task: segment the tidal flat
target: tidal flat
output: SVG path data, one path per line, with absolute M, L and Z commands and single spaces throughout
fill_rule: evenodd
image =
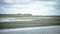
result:
M 47 26 L 56 25 L 60 25 L 60 17 L 1 17 L 0 20 L 0 29 L 9 28 L 21 28 L 30 27 L 34 27 L 43 26 Z

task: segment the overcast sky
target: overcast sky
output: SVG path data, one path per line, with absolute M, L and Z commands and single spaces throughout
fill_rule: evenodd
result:
M 0 13 L 3 14 L 1 13 L 8 14 L 17 14 L 18 13 L 27 14 L 30 13 L 28 14 L 39 15 L 60 15 L 60 3 L 59 5 L 60 1 L 60 0 L 0 0 Z

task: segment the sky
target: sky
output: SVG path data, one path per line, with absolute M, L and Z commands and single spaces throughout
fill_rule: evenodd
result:
M 40 15 L 60 15 L 60 0 L 0 0 L 0 14 L 18 14 L 19 13 L 23 14 L 27 14 Z

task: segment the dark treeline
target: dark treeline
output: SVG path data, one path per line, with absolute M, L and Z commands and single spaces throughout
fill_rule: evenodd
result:
M 0 17 L 21 17 L 24 16 L 22 17 L 27 16 L 32 16 L 32 14 L 0 14 Z
M 60 17 L 60 15 L 38 15 L 26 14 L 0 14 L 0 17 Z

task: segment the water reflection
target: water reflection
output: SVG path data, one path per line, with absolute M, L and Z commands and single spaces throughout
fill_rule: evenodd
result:
M 9 22 L 20 21 L 33 21 L 38 19 L 32 19 L 28 18 L 30 19 L 26 18 L 0 18 L 0 22 Z

